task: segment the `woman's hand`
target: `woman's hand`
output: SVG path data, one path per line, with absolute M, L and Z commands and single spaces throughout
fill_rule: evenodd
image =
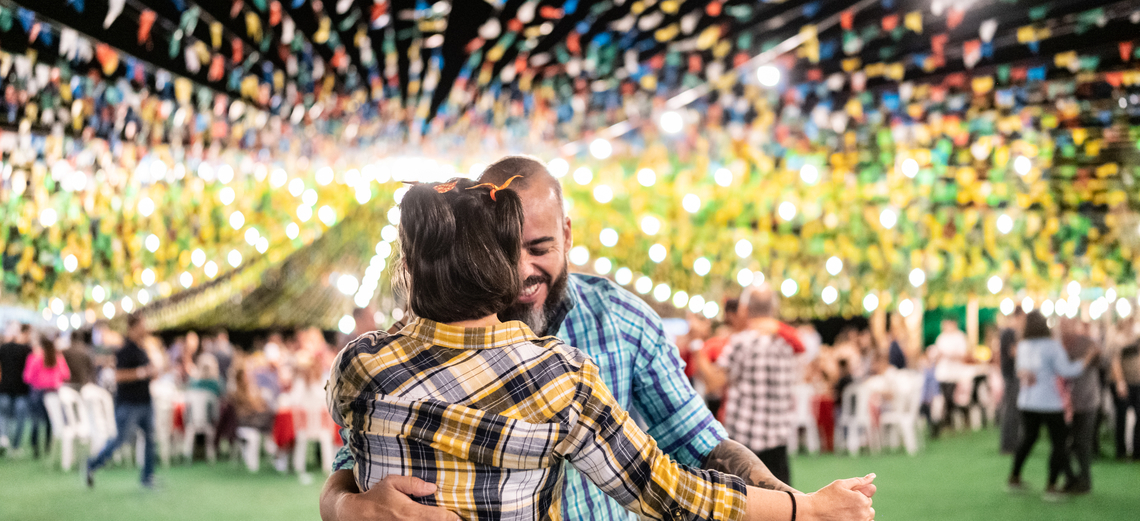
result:
M 871 498 L 877 490 L 873 482 L 876 476 L 872 473 L 860 478 L 837 480 L 816 492 L 805 496 L 806 500 L 800 508 L 803 513 L 796 517 L 805 521 L 871 521 L 876 517 Z

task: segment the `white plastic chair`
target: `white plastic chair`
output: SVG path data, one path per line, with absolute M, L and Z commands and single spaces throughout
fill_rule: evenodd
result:
M 792 432 L 788 442 L 788 450 L 790 454 L 797 454 L 799 450 L 799 437 L 800 429 L 804 429 L 805 447 L 810 454 L 818 454 L 820 449 L 820 439 L 816 417 L 812 410 L 812 405 L 815 394 L 815 388 L 810 384 L 804 383 L 795 385 L 793 392 L 794 410 L 792 421 Z
M 318 442 L 321 458 L 322 469 L 327 475 L 332 473 L 332 461 L 335 451 L 333 433 L 325 418 L 331 419 L 326 408 L 324 390 L 318 385 L 309 385 L 299 380 L 294 384 L 292 393 L 293 415 L 296 437 L 293 458 L 294 471 L 303 476 L 306 472 L 309 443 Z
M 177 397 L 177 390 L 172 382 L 160 379 L 152 381 L 150 389 L 154 414 L 154 437 L 160 461 L 164 467 L 169 467 L 171 458 L 171 452 L 175 442 L 173 423 L 173 417 L 174 403 Z M 139 448 L 137 453 L 142 454 L 143 449 Z M 141 456 L 138 461 L 142 461 Z
M 56 439 L 60 442 L 61 452 L 61 468 L 66 471 L 70 471 L 75 460 L 76 443 L 86 442 L 88 430 L 86 425 L 81 424 L 80 413 L 83 408 L 78 392 L 72 389 L 65 387 L 53 393 L 49 393 L 44 396 L 44 403 L 53 431 L 53 446 Z M 86 420 L 86 413 L 81 417 Z
M 891 378 L 892 398 L 889 403 L 889 409 L 883 411 L 880 417 L 880 427 L 886 436 L 890 446 L 895 447 L 895 440 L 901 438 L 902 444 L 908 454 L 913 455 L 917 454 L 919 448 L 918 444 L 919 412 L 922 396 L 922 374 L 911 371 L 900 371 Z
M 93 457 L 108 443 L 116 437 L 117 433 L 113 397 L 108 391 L 94 384 L 86 384 L 79 391 L 89 413 L 90 423 L 90 452 Z
M 185 399 L 184 426 L 182 453 L 187 463 L 192 462 L 194 444 L 196 435 L 200 433 L 205 436 L 207 461 L 213 465 L 216 459 L 214 440 L 216 433 L 215 427 L 210 417 L 210 411 L 217 409 L 217 398 L 210 392 L 199 389 L 190 389 L 184 392 Z
M 254 473 L 258 472 L 260 467 L 260 456 L 262 448 L 262 437 L 261 433 L 258 429 L 251 427 L 237 427 L 236 433 L 241 449 L 241 456 L 244 464 L 249 472 Z M 271 453 L 276 452 L 276 447 L 269 435 L 265 440 L 266 450 Z
M 870 403 L 871 388 L 862 382 L 850 384 L 844 391 L 842 398 L 842 413 L 836 429 L 841 436 L 836 436 L 837 440 L 842 438 L 849 454 L 857 457 L 862 446 L 867 445 L 873 454 L 879 452 L 880 446 L 878 433 L 871 422 Z

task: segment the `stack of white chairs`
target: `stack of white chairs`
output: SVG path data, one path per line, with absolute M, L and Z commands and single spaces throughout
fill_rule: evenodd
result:
M 325 394 L 320 384 L 310 385 L 299 379 L 294 385 L 292 391 L 293 416 L 296 436 L 293 458 L 294 471 L 303 477 L 306 473 L 308 449 L 310 443 L 314 442 L 318 443 L 323 471 L 329 475 L 332 470 L 332 461 L 335 451 L 331 421 L 326 422 L 326 418 L 330 419 L 325 403 Z
M 870 400 L 873 389 L 864 382 L 857 382 L 849 385 L 845 388 L 842 398 L 842 412 L 836 426 L 836 441 L 843 440 L 843 444 L 850 455 L 857 456 L 862 446 L 868 446 L 872 453 L 878 453 L 881 448 L 878 431 L 873 425 L 870 408 Z
M 79 391 L 89 413 L 90 423 L 90 454 L 93 456 L 97 454 L 110 442 L 117 436 L 117 427 L 116 423 L 113 397 L 108 391 L 94 384 L 86 384 Z
M 799 440 L 801 428 L 804 433 L 805 447 L 810 454 L 818 454 L 820 449 L 820 439 L 817 420 L 812 410 L 812 406 L 815 393 L 814 387 L 807 383 L 796 384 L 793 390 L 793 399 L 794 407 L 793 411 L 792 430 L 787 446 L 790 454 L 797 454 L 799 450 Z
M 45 394 L 44 400 L 53 432 L 53 445 L 56 440 L 60 441 L 61 453 L 61 466 L 63 470 L 70 471 L 75 463 L 76 444 L 89 444 L 90 429 L 86 409 L 78 392 L 68 387 L 62 387 L 57 392 Z
M 183 417 L 184 428 L 182 453 L 186 463 L 192 462 L 195 439 L 197 434 L 203 434 L 205 438 L 207 459 L 209 463 L 214 464 L 216 457 L 214 440 L 216 435 L 214 423 L 211 417 L 211 411 L 216 411 L 218 406 L 216 396 L 207 391 L 199 389 L 189 389 L 184 392 L 185 402 L 185 409 Z
M 880 416 L 880 426 L 890 447 L 896 447 L 900 437 L 903 446 L 909 455 L 916 455 L 919 449 L 919 410 L 921 406 L 923 375 L 917 371 L 903 370 L 895 373 L 890 377 L 890 384 L 892 397 Z

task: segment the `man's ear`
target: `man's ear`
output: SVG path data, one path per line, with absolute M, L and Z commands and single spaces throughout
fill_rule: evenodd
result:
M 565 249 L 564 252 L 568 254 L 568 253 L 573 246 L 572 233 L 572 229 L 571 218 L 568 216 L 564 216 L 564 224 L 563 228 Z

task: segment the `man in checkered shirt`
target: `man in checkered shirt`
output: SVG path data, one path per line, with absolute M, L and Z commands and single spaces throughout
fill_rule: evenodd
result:
M 724 424 L 729 437 L 751 449 L 778 479 L 785 483 L 790 483 L 790 472 L 786 441 L 790 437 L 793 409 L 793 389 L 796 373 L 793 347 L 779 334 L 779 322 L 774 318 L 777 308 L 776 296 L 768 285 L 746 288 L 740 300 L 738 312 L 747 322 L 747 328 L 732 337 L 714 365 L 701 355 L 696 356 L 698 369 L 712 390 L 718 394 L 727 387 Z

